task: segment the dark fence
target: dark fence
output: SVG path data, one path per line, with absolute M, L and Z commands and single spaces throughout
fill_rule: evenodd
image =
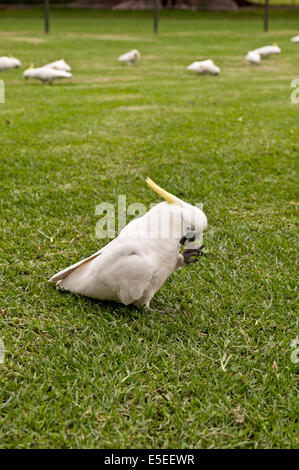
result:
M 254 5 L 261 6 L 265 4 L 265 0 L 189 0 L 159 0 L 159 7 L 162 9 L 180 8 L 181 4 L 184 4 L 184 10 L 187 6 L 191 9 L 201 9 L 210 2 L 213 3 L 219 3 L 220 7 L 221 2 L 226 3 L 231 2 L 229 1 L 235 2 L 238 7 Z M 97 7 L 111 9 L 115 8 L 116 4 L 125 3 L 125 0 L 50 0 L 50 5 L 74 7 Z M 32 6 L 43 5 L 43 0 L 0 0 L 0 8 L 11 7 L 15 6 L 20 7 L 23 5 L 26 7 Z M 269 0 L 270 7 L 283 6 L 295 6 L 299 5 L 299 0 Z M 151 4 L 154 5 L 154 0 L 140 0 L 140 4 L 146 5 L 147 9 Z M 138 0 L 135 0 L 135 4 L 138 4 Z

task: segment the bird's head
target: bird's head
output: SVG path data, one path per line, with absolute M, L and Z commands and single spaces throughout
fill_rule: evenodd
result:
M 281 50 L 280 47 L 276 44 L 278 43 L 273 43 L 272 47 L 276 48 L 275 49 L 275 53 L 279 54 L 280 52 L 281 54 Z
M 19 68 L 21 64 L 21 62 L 17 59 L 11 55 L 9 55 L 9 57 L 14 68 Z
M 139 51 L 136 49 L 135 49 L 132 51 L 136 59 L 140 59 L 141 55 Z
M 207 226 L 207 218 L 206 216 L 200 207 L 189 204 L 168 192 L 163 189 L 155 183 L 149 178 L 146 179 L 147 184 L 165 200 L 168 204 L 167 208 L 170 213 L 175 217 L 180 219 L 180 233 L 182 237 L 188 239 L 193 238 L 193 240 L 200 237 Z
M 31 72 L 34 68 L 34 64 L 32 62 L 30 66 L 30 67 L 24 71 L 23 75 L 25 79 L 28 79 L 30 77 L 31 73 Z

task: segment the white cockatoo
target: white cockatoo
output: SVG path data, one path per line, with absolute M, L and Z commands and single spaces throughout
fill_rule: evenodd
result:
M 187 67 L 187 70 L 197 72 L 195 73 L 201 74 L 205 74 L 218 75 L 220 72 L 220 68 L 215 65 L 213 61 L 214 60 L 209 59 L 208 60 L 198 61 L 196 61 L 191 64 Z
M 197 248 L 191 242 L 201 236 L 207 225 L 207 218 L 201 209 L 187 203 L 164 190 L 147 177 L 148 185 L 166 200 L 157 204 L 142 216 L 132 221 L 120 232 L 118 236 L 97 252 L 85 259 L 63 270 L 51 278 L 50 282 L 55 283 L 63 289 L 97 299 L 120 302 L 126 305 L 133 304 L 139 307 L 149 307 L 149 303 L 154 295 L 161 287 L 174 270 L 198 261 L 198 257 L 203 254 L 201 250 L 202 246 Z M 194 247 L 185 249 L 180 255 L 180 244 Z
M 21 65 L 21 61 L 13 57 L 9 57 L 3 56 L 4 57 L 0 57 L 0 71 L 4 71 L 13 68 L 19 68 Z
M 129 52 L 122 55 L 118 58 L 118 61 L 128 63 L 126 64 L 131 65 L 135 63 L 139 60 L 141 56 L 140 52 L 136 49 L 134 49 Z
M 60 59 L 62 60 L 58 60 L 45 65 L 44 67 L 48 67 L 68 72 L 71 72 L 71 67 L 66 63 L 64 59 Z
M 43 66 L 45 67 L 34 68 L 32 64 L 28 69 L 24 71 L 23 75 L 25 79 L 31 78 L 33 79 L 37 79 L 41 80 L 45 85 L 45 83 L 49 83 L 51 84 L 55 79 L 70 78 L 72 77 L 72 74 L 68 72 L 62 70 L 58 70 L 54 68 L 48 67 Z
M 259 53 L 255 51 L 249 51 L 246 56 L 246 60 L 251 64 L 260 64 L 261 60 L 261 57 Z
M 295 36 L 291 38 L 291 42 L 295 43 L 299 43 L 299 35 L 298 35 L 296 36 Z
M 281 49 L 275 44 L 268 46 L 264 46 L 260 48 L 255 49 L 253 52 L 260 53 L 258 54 L 262 57 L 260 58 L 266 58 L 274 54 L 279 54 L 281 53 Z

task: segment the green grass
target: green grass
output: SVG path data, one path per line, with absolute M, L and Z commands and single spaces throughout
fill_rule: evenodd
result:
M 40 10 L 0 12 L 1 55 L 12 53 L 23 61 L 22 69 L 0 74 L 6 85 L 6 103 L 0 105 L 1 164 L 1 248 L 0 334 L 6 346 L 5 364 L 0 365 L 0 446 L 7 448 L 91 447 L 120 448 L 278 448 L 297 447 L 296 424 L 297 416 L 296 365 L 292 364 L 290 342 L 296 338 L 296 231 L 299 105 L 290 103 L 291 80 L 298 77 L 299 46 L 290 42 L 290 37 L 298 33 L 299 12 L 274 12 L 271 19 L 271 30 L 266 36 L 262 31 L 262 15 L 257 12 L 225 14 L 170 12 L 162 14 L 159 37 L 153 37 L 151 14 L 56 10 L 52 14 L 51 36 L 43 36 Z M 190 203 L 203 202 L 209 225 L 204 241 L 209 254 L 195 265 L 175 273 L 155 296 L 151 307 L 168 311 L 167 315 L 143 313 L 117 304 L 101 302 L 57 290 L 46 281 L 53 273 L 98 250 L 102 243 L 95 239 L 95 206 L 102 201 L 117 203 L 117 194 L 126 194 L 128 203 L 158 201 L 144 181 L 147 176 Z M 74 79 L 49 86 L 22 80 L 22 71 L 33 61 L 37 66 L 63 57 L 72 65 Z M 264 61 L 260 67 L 247 66 L 243 56 L 250 49 L 276 41 L 282 47 L 282 54 Z M 219 77 L 195 76 L 186 72 L 186 66 L 198 58 L 213 58 L 223 71 Z M 137 67 L 122 67 L 115 58 L 136 46 L 143 55 Z

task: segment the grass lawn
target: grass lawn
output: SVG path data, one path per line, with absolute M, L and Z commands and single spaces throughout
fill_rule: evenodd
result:
M 5 448 L 94 447 L 109 448 L 283 448 L 299 446 L 296 431 L 297 409 L 296 366 L 291 360 L 290 342 L 296 338 L 296 230 L 299 104 L 291 104 L 291 80 L 299 77 L 299 45 L 290 43 L 290 37 L 299 33 L 299 10 L 273 12 L 268 35 L 263 34 L 261 12 L 224 14 L 166 12 L 161 15 L 160 34 L 153 38 L 151 13 L 124 13 L 60 10 L 52 12 L 51 36 L 44 36 L 40 9 L 0 13 L 1 55 L 12 54 L 22 60 L 22 68 L 0 74 L 6 85 L 6 104 L 0 104 L 1 166 L 1 272 L 0 333 L 6 348 L 5 364 L 0 364 L 0 446 Z M 190 203 L 203 202 L 209 225 L 204 241 L 208 255 L 197 264 L 176 272 L 155 296 L 151 307 L 168 311 L 167 315 L 143 313 L 117 304 L 101 302 L 57 290 L 46 280 L 59 270 L 98 250 L 106 242 L 95 239 L 96 205 L 103 201 L 116 203 L 118 194 L 127 195 L 127 203 L 160 201 L 144 182 L 146 176 Z M 23 80 L 22 72 L 32 61 L 38 66 L 62 57 L 72 65 L 74 78 L 49 86 Z M 243 59 L 248 50 L 274 42 L 280 44 L 282 54 L 263 61 L 260 67 L 249 66 Z M 196 58 L 213 58 L 222 71 L 220 77 L 194 76 L 185 69 Z M 116 59 L 121 53 L 136 47 L 143 53 L 139 65 L 130 67 L 119 65 Z

